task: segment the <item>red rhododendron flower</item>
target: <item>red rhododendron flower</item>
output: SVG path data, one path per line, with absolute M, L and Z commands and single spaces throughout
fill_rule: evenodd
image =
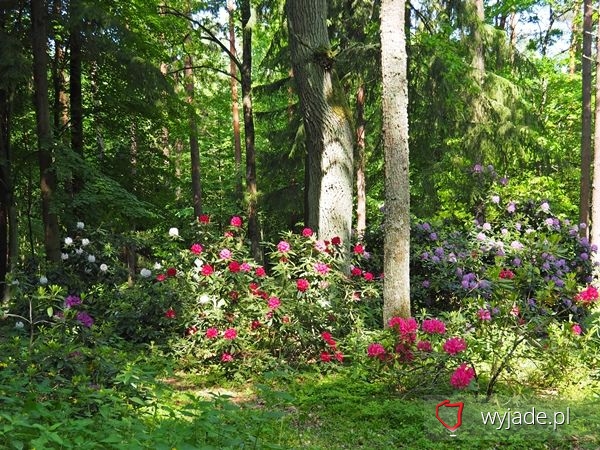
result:
M 242 225 L 242 219 L 238 216 L 233 216 L 230 221 L 230 225 L 234 227 L 241 227 Z
M 332 355 L 326 352 L 322 352 L 320 356 L 321 361 L 324 362 L 330 362 L 332 358 Z
M 168 277 L 172 277 L 176 276 L 177 272 L 176 268 L 171 267 L 167 269 L 166 273 Z
M 499 278 L 504 279 L 513 279 L 515 275 L 510 269 L 503 268 L 500 272 L 499 274 Z
M 457 337 L 452 337 L 446 341 L 443 345 L 443 350 L 450 355 L 454 355 L 465 350 L 466 350 L 467 346 L 465 341 L 461 338 Z
M 361 276 L 362 274 L 362 269 L 359 268 L 359 267 L 354 266 L 351 270 L 351 275 L 356 276 Z
M 160 282 L 164 281 L 167 277 L 165 274 L 159 274 L 156 276 L 156 280 Z
M 372 281 L 374 279 L 374 275 L 373 274 L 369 272 L 365 272 L 363 275 L 364 279 L 367 281 Z
M 174 310 L 171 308 L 170 308 L 165 312 L 164 316 L 167 318 L 172 319 L 176 318 L 176 314 Z
M 385 358 L 385 353 L 386 353 L 385 349 L 382 344 L 378 343 L 372 343 L 368 346 L 367 351 L 367 355 L 370 357 L 376 357 L 382 360 Z
M 409 363 L 414 360 L 414 355 L 410 348 L 405 343 L 401 343 L 396 346 L 395 351 L 398 354 L 399 358 L 402 362 L 406 362 Z
M 229 296 L 232 300 L 237 300 L 239 297 L 239 293 L 236 291 L 230 291 Z
M 205 337 L 208 339 L 213 339 L 217 337 L 219 333 L 217 328 L 211 327 L 206 330 Z
M 262 277 L 266 276 L 266 272 L 264 268 L 261 266 L 260 266 L 255 269 L 255 275 L 258 277 Z
M 364 254 L 365 250 L 364 246 L 361 244 L 358 243 L 354 246 L 353 251 L 356 255 Z
M 212 266 L 208 264 L 204 264 L 202 267 L 201 271 L 202 275 L 207 276 L 209 276 L 213 274 L 214 272 L 214 270 Z
M 240 263 L 236 261 L 231 261 L 228 266 L 230 272 L 235 273 L 239 272 L 240 270 Z
M 223 353 L 221 357 L 221 362 L 230 362 L 234 360 L 233 355 L 232 355 L 228 353 Z
M 313 232 L 314 231 L 310 228 L 307 227 L 302 230 L 302 236 L 307 237 L 308 237 L 312 236 Z
M 254 330 L 260 327 L 261 327 L 261 322 L 258 320 L 253 320 L 251 323 L 251 329 Z
M 330 333 L 325 331 L 321 333 L 321 336 L 326 343 L 331 347 L 335 348 L 336 347 L 336 343 L 331 334 Z
M 342 353 L 343 352 L 335 352 L 334 356 L 337 361 L 341 363 L 343 362 L 344 357 Z
M 236 338 L 237 336 L 237 331 L 233 328 L 229 328 L 225 330 L 223 334 L 223 337 L 228 340 L 232 340 Z
M 332 244 L 337 246 L 341 245 L 341 238 L 338 236 L 336 236 L 332 238 L 331 242 Z
M 298 291 L 303 292 L 305 292 L 309 287 L 310 286 L 308 280 L 304 279 L 298 279 L 297 282 L 296 281 Z
M 202 253 L 203 249 L 203 248 L 200 244 L 196 243 L 195 243 L 191 245 L 190 250 L 192 253 L 198 255 Z
M 423 331 L 429 334 L 444 334 L 446 331 L 446 327 L 444 322 L 438 319 L 433 318 L 433 319 L 424 319 L 421 326 Z
M 424 352 L 431 352 L 432 350 L 432 346 L 431 342 L 427 341 L 420 341 L 418 342 L 417 343 L 417 349 Z
M 198 218 L 198 220 L 200 223 L 207 224 L 210 222 L 210 218 L 209 215 L 205 214 L 201 214 Z
M 451 376 L 450 381 L 451 385 L 458 389 L 462 389 L 466 388 L 474 377 L 475 373 L 473 368 L 468 366 L 463 362 L 454 372 Z
M 258 292 L 259 288 L 259 284 L 254 282 L 251 282 L 249 285 L 249 289 L 251 292 L 251 293 L 255 294 Z

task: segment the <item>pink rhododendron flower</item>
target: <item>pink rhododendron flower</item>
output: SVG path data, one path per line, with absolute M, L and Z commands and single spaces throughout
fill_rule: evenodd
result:
M 231 340 L 235 339 L 237 336 L 237 331 L 233 328 L 229 328 L 225 330 L 223 334 L 224 339 Z
M 255 275 L 258 277 L 262 277 L 266 276 L 266 274 L 265 270 L 262 266 L 255 268 Z
M 233 216 L 230 221 L 230 225 L 234 227 L 241 227 L 242 225 L 242 219 L 238 216 Z
M 196 243 L 195 243 L 191 245 L 190 250 L 192 253 L 198 255 L 202 253 L 203 249 L 203 248 L 200 244 Z
M 575 300 L 580 302 L 586 305 L 594 302 L 598 300 L 599 294 L 597 288 L 591 285 L 590 284 L 587 288 L 575 296 Z
M 432 350 L 432 346 L 431 342 L 427 341 L 420 341 L 418 342 L 417 343 L 417 349 L 424 352 L 431 352 Z
M 358 268 L 360 267 L 353 266 L 351 269 L 351 275 L 354 276 L 361 276 L 362 274 L 362 269 Z
M 90 328 L 93 325 L 94 321 L 92 317 L 86 312 L 84 311 L 79 311 L 76 316 L 76 320 L 86 327 Z
M 571 325 L 571 330 L 574 335 L 581 335 L 582 331 L 582 329 L 580 325 L 576 323 L 575 323 Z
M 474 368 L 468 366 L 463 362 L 453 373 L 450 378 L 450 384 L 454 387 L 458 389 L 463 389 L 467 387 L 475 376 Z
M 209 276 L 213 274 L 214 272 L 214 270 L 212 266 L 208 264 L 204 264 L 202 267 L 201 271 L 202 275 L 207 276 Z
M 220 249 L 219 255 L 221 259 L 226 260 L 230 259 L 232 255 L 232 252 L 228 249 L 222 249 L 221 251 Z
M 267 303 L 269 308 L 272 309 L 277 309 L 281 304 L 281 302 L 279 298 L 275 297 L 270 297 Z
M 429 334 L 444 334 L 446 331 L 446 327 L 444 322 L 435 318 L 427 319 L 423 320 L 422 325 L 422 330 Z
M 203 224 L 208 224 L 210 221 L 210 217 L 206 214 L 202 214 L 198 217 L 198 221 Z
M 467 349 L 466 342 L 461 338 L 457 337 L 453 337 L 446 341 L 443 345 L 443 350 L 450 355 L 454 355 Z
M 329 267 L 328 265 L 324 263 L 319 262 L 314 264 L 314 268 L 316 272 L 322 275 L 324 275 L 328 273 L 329 271 Z
M 281 240 L 277 245 L 277 250 L 282 253 L 286 253 L 290 251 L 291 247 L 289 243 L 286 241 Z
M 408 346 L 404 343 L 400 343 L 396 346 L 395 351 L 398 355 L 400 361 L 408 363 L 412 362 L 414 359 L 414 354 L 411 350 L 409 346 Z
M 67 296 L 64 302 L 64 307 L 67 308 L 71 308 L 82 303 L 82 301 L 80 297 L 74 295 L 71 295 Z
M 364 279 L 367 281 L 372 281 L 374 279 L 374 275 L 370 272 L 365 272 L 363 275 Z
M 225 231 L 224 233 L 224 237 L 226 238 L 230 238 L 234 237 L 234 234 L 230 231 Z
M 491 319 L 491 314 L 489 310 L 487 309 L 479 309 L 477 313 L 479 319 L 483 321 L 490 321 Z
M 312 236 L 313 232 L 314 231 L 310 228 L 307 227 L 303 229 L 301 234 L 305 237 L 309 237 Z
M 353 247 L 353 253 L 359 255 L 364 254 L 365 250 L 364 246 L 362 244 L 358 243 Z
M 382 344 L 378 343 L 372 343 L 368 346 L 367 351 L 367 355 L 370 357 L 376 357 L 382 360 L 385 358 L 386 351 Z
M 170 308 L 165 312 L 164 316 L 167 318 L 172 319 L 176 318 L 176 314 L 174 310 L 171 308 Z
M 343 362 L 344 357 L 342 353 L 342 352 L 337 351 L 339 352 L 335 352 L 334 356 L 337 361 L 341 363 Z
M 252 270 L 250 263 L 244 262 L 240 264 L 240 270 L 243 272 L 248 272 Z
M 288 316 L 284 316 L 282 319 L 282 322 L 286 324 L 289 323 L 290 323 L 290 318 Z
M 315 249 L 320 252 L 326 252 L 327 250 L 327 244 L 322 240 L 318 240 L 315 244 Z
M 516 317 L 518 317 L 520 313 L 520 309 L 519 306 L 515 305 L 513 305 L 512 310 L 511 308 L 510 314 Z
M 415 319 L 411 317 L 407 318 L 398 317 L 392 317 L 389 321 L 389 326 L 392 328 L 397 328 L 401 340 L 408 342 L 414 342 L 416 338 L 416 332 L 418 328 L 418 325 Z
M 301 292 L 304 292 L 309 289 L 310 284 L 309 284 L 308 280 L 304 279 L 298 279 L 296 283 L 297 285 L 297 290 Z
M 223 353 L 221 357 L 221 362 L 232 362 L 234 358 L 232 357 L 234 356 L 228 353 Z
M 156 279 L 157 281 L 161 282 L 165 280 L 167 278 L 165 274 L 157 274 Z
M 320 355 L 320 358 L 322 362 L 330 362 L 332 358 L 332 355 L 326 352 L 322 352 Z
M 194 325 L 187 328 L 185 334 L 189 336 L 196 334 L 198 332 L 198 328 Z
M 217 337 L 219 333 L 217 328 L 211 327 L 212 328 L 208 328 L 205 333 L 205 337 L 208 339 L 213 339 Z

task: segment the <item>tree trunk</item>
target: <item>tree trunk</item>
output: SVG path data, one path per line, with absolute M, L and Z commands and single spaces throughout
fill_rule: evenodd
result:
M 308 197 L 308 225 L 317 231 L 319 238 L 327 240 L 337 236 L 341 238 L 345 246 L 345 251 L 349 251 L 351 236 L 353 202 L 354 142 L 351 114 L 345 97 L 333 68 L 334 61 L 330 47 L 327 29 L 327 0 L 287 1 L 287 13 L 292 64 L 303 116 L 305 133 L 308 164 L 306 168 L 309 182 Z
M 47 19 L 45 3 L 43 0 L 31 0 L 32 31 L 33 74 L 34 84 L 34 97 L 36 116 L 38 147 L 38 157 L 40 173 L 40 179 L 42 218 L 44 230 L 44 240 L 46 257 L 49 261 L 56 262 L 60 261 L 60 245 L 58 219 L 52 208 L 52 204 L 56 185 L 56 178 L 53 170 L 52 135 L 49 106 L 47 71 L 47 55 L 46 51 L 47 37 Z
M 571 35 L 569 49 L 569 75 L 575 75 L 579 69 L 577 62 L 577 56 L 581 50 L 581 7 L 582 5 L 581 0 L 575 0 L 572 7 L 573 19 L 571 25 Z
M 590 242 L 600 248 L 600 39 L 596 38 L 596 61 L 595 109 L 594 136 L 593 166 L 592 189 L 591 216 Z M 596 252 L 593 256 L 595 262 L 600 261 L 599 252 Z
M 196 112 L 194 102 L 194 79 L 192 59 L 191 55 L 187 54 L 184 62 L 185 86 L 189 108 L 189 121 L 190 143 L 191 170 L 193 205 L 195 217 L 202 215 L 202 198 L 200 174 L 200 154 L 198 138 L 198 129 L 196 117 Z
M 584 224 L 589 225 L 589 214 L 591 195 L 591 143 L 592 139 L 591 132 L 592 120 L 591 105 L 592 69 L 591 65 L 592 49 L 592 35 L 593 31 L 592 16 L 593 12 L 591 0 L 584 0 L 583 43 L 582 66 L 582 121 L 581 144 L 581 165 L 580 188 L 579 222 Z M 581 228 L 581 236 L 587 236 L 588 228 Z
M 252 36 L 251 11 L 250 0 L 243 0 L 241 4 L 242 26 L 242 41 L 243 50 L 241 76 L 242 84 L 243 107 L 246 157 L 246 187 L 248 199 L 248 207 L 247 211 L 248 221 L 248 234 L 251 241 L 251 249 L 253 257 L 256 261 L 262 261 L 262 253 L 260 247 L 260 233 L 258 217 L 258 198 L 256 168 L 255 141 L 255 135 L 253 115 L 252 96 Z
M 69 71 L 69 87 L 70 109 L 71 133 L 71 149 L 83 159 L 84 155 L 83 116 L 82 83 L 82 54 L 81 31 L 78 5 L 77 0 L 71 0 L 71 23 L 69 43 L 70 52 Z M 82 176 L 76 173 L 73 177 L 72 186 L 72 194 L 76 194 L 82 191 L 84 183 Z
M 357 122 L 356 126 L 357 134 L 356 138 L 357 148 L 356 178 L 357 196 L 356 214 L 357 218 L 357 223 L 356 228 L 358 241 L 362 239 L 366 230 L 366 191 L 365 168 L 366 164 L 365 145 L 365 122 L 364 115 L 365 95 L 364 82 L 358 88 L 356 100 L 356 108 Z
M 1 88 L 0 91 L 0 302 L 4 299 L 8 291 L 8 287 L 6 284 L 6 275 L 10 272 L 9 259 L 10 235 L 9 220 L 12 198 L 11 162 L 9 146 L 10 146 L 9 126 L 10 122 L 9 103 L 9 94 L 7 88 Z
M 236 179 L 236 193 L 239 200 L 243 200 L 243 185 L 241 167 L 242 155 L 238 96 L 237 67 L 234 57 L 230 57 L 230 75 L 232 120 L 233 126 L 234 148 L 235 173 Z M 229 12 L 229 39 L 230 45 L 229 49 L 232 56 L 236 54 L 235 33 L 234 19 L 235 1 L 228 0 L 227 4 L 227 8 Z
M 405 0 L 383 0 L 381 6 L 381 55 L 382 79 L 383 138 L 385 159 L 385 213 L 384 236 L 384 284 L 383 288 L 384 306 L 383 316 L 385 325 L 394 314 L 405 318 L 411 316 L 409 267 L 410 255 L 410 195 L 409 172 L 407 66 L 405 34 L 397 30 L 404 30 Z

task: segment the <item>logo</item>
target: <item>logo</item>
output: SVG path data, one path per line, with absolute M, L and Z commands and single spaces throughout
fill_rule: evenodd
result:
M 436 410 L 435 415 L 439 422 L 446 428 L 451 432 L 453 432 L 459 428 L 462 424 L 462 415 L 464 406 L 464 402 L 459 402 L 451 403 L 450 400 L 444 400 L 436 405 Z M 442 407 L 449 408 L 457 408 L 457 414 L 456 421 L 452 426 L 444 421 L 440 415 L 440 410 Z

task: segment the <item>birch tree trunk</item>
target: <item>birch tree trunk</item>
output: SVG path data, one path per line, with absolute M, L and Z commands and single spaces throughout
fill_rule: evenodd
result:
M 308 189 L 307 197 L 308 205 L 308 225 L 318 233 L 319 238 L 327 240 L 337 236 L 341 238 L 348 252 L 351 238 L 352 212 L 354 138 L 350 111 L 333 67 L 334 61 L 330 47 L 327 29 L 327 0 L 287 1 L 287 14 L 293 71 L 302 110 L 306 137 Z
M 381 45 L 383 129 L 383 137 L 385 161 L 385 213 L 384 236 L 384 284 L 383 291 L 384 303 L 383 318 L 386 325 L 391 317 L 395 315 L 406 317 L 411 316 L 409 267 L 410 255 L 410 195 L 409 174 L 407 62 L 406 43 L 404 30 L 405 0 L 381 0 L 381 27 L 380 31 Z

